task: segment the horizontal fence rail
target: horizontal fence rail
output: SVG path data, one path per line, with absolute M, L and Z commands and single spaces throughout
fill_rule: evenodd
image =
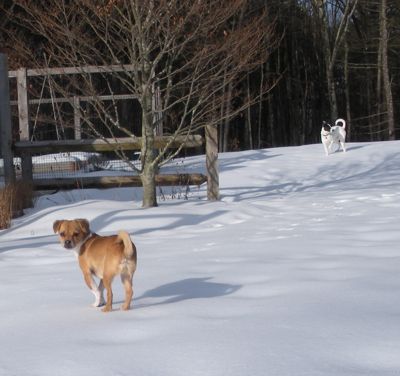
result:
M 26 69 L 26 75 L 29 77 L 33 77 L 55 75 L 85 74 L 105 73 L 126 72 L 131 72 L 136 69 L 134 65 L 128 64 L 130 65 L 120 65 L 98 66 L 69 67 L 59 68 L 52 68 L 30 69 Z M 18 70 L 13 71 L 9 71 L 8 74 L 9 78 L 16 78 L 18 74 Z
M 21 141 L 15 142 L 14 147 L 17 154 L 29 153 L 27 154 L 44 153 L 70 152 L 77 151 L 88 151 L 97 152 L 119 150 L 140 150 L 142 142 L 142 138 L 140 137 L 135 138 L 127 137 L 125 138 L 91 139 L 71 140 L 49 141 Z M 188 136 L 178 136 L 171 141 L 171 136 L 156 136 L 154 142 L 155 149 L 161 149 L 169 144 L 169 148 L 178 148 L 183 145 L 186 148 L 193 148 L 202 146 L 204 141 L 202 135 L 192 135 Z
M 137 187 L 143 186 L 139 176 L 105 176 L 103 177 L 66 178 L 54 179 L 35 179 L 33 184 L 35 188 L 40 190 L 63 189 L 75 189 L 94 188 Z M 156 175 L 156 186 L 180 186 L 195 185 L 199 186 L 206 182 L 207 178 L 205 175 L 198 173 L 185 174 L 160 174 Z
M 75 104 L 77 100 L 82 102 L 101 101 L 127 100 L 128 99 L 137 99 L 137 95 L 129 94 L 117 94 L 115 95 L 110 95 L 88 96 L 76 96 L 64 98 L 53 98 L 31 99 L 28 100 L 28 104 L 42 104 L 63 103 L 68 103 Z M 17 100 L 13 100 L 9 103 L 14 106 L 19 104 Z

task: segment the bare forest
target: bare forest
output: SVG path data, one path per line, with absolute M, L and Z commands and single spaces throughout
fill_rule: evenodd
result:
M 82 70 L 81 75 L 66 78 L 33 80 L 29 87 L 31 97 L 62 96 L 128 95 L 130 101 L 93 101 L 80 108 L 86 134 L 98 137 L 135 137 L 140 134 L 145 140 L 142 146 L 143 169 L 139 172 L 149 190 L 154 190 L 154 177 L 159 166 L 181 150 L 171 152 L 167 149 L 154 153 L 154 134 L 166 134 L 183 137 L 204 131 L 205 127 L 211 125 L 218 128 L 218 146 L 220 152 L 270 147 L 297 145 L 319 142 L 322 120 L 332 122 L 339 117 L 347 119 L 349 141 L 395 140 L 399 134 L 397 105 L 399 96 L 400 0 L 204 0 L 195 1 L 161 0 L 67 0 L 53 1 L 3 0 L 0 9 L 0 52 L 7 53 L 9 69 L 56 67 L 119 66 L 118 72 L 90 75 Z M 69 126 L 74 122 L 65 109 L 54 105 L 32 113 L 38 139 L 71 137 Z M 122 151 L 119 157 L 129 160 Z M 153 206 L 155 202 L 150 201 L 144 206 Z
M 268 15 L 264 20 L 270 28 L 274 25 L 275 39 L 266 41 L 266 59 L 246 77 L 242 77 L 240 92 L 227 93 L 231 98 L 230 107 L 234 107 L 240 96 L 245 97 L 249 91 L 254 96 L 261 94 L 260 101 L 251 105 L 250 110 L 242 111 L 227 122 L 222 122 L 220 144 L 221 150 L 230 150 L 310 143 L 318 141 L 321 120 L 331 120 L 337 116 L 346 118 L 351 125 L 351 140 L 365 141 L 393 139 L 398 135 L 397 123 L 399 115 L 395 109 L 400 94 L 398 58 L 400 39 L 399 23 L 400 19 L 400 2 L 396 0 L 278 0 L 252 0 L 249 6 L 258 12 L 266 11 Z M 20 12 L 16 1 L 4 0 L 0 20 L 0 49 L 9 55 L 10 70 L 22 67 L 32 68 L 34 64 L 43 66 L 56 64 L 57 58 L 43 55 L 44 41 L 39 32 L 24 25 L 16 14 Z M 46 1 L 33 2 L 44 6 L 48 5 Z M 264 89 L 266 84 L 273 87 L 266 93 Z M 108 56 L 109 63 L 113 63 L 112 56 Z M 36 57 L 33 63 L 32 54 Z

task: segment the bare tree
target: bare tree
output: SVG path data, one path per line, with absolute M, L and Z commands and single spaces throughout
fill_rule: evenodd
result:
M 333 28 L 330 24 L 338 17 L 335 13 L 331 18 L 327 17 L 328 12 L 327 9 L 328 5 L 336 14 L 337 13 L 332 4 L 327 5 L 328 1 L 324 0 L 312 0 L 318 14 L 320 25 L 323 44 L 323 54 L 325 61 L 326 76 L 332 119 L 336 119 L 338 116 L 337 100 L 335 86 L 334 69 L 339 51 L 347 31 L 351 17 L 355 10 L 358 2 L 358 0 L 349 0 L 345 2 L 344 10 L 340 9 L 340 2 L 337 2 L 340 12 L 343 12 L 342 17 L 339 18 L 339 23 L 337 28 Z M 331 36 L 331 30 L 335 31 Z
M 389 140 L 395 140 L 395 133 L 394 110 L 393 100 L 390 76 L 389 69 L 388 52 L 389 32 L 388 34 L 387 4 L 387 0 L 380 0 L 380 8 L 379 25 L 380 33 L 378 53 L 378 82 L 380 82 L 380 77 L 383 77 L 383 88 L 388 125 L 388 132 Z M 379 90 L 380 83 L 378 87 Z
M 93 109 L 113 136 L 117 130 L 130 137 L 142 136 L 141 157 L 142 164 L 138 170 L 143 184 L 143 207 L 157 206 L 155 176 L 160 166 L 178 153 L 180 149 L 171 150 L 170 146 L 177 136 L 187 136 L 209 125 L 220 125 L 228 116 L 233 117 L 252 103 L 255 98 L 238 97 L 242 81 L 246 80 L 247 74 L 257 68 L 264 62 L 275 43 L 273 25 L 267 21 L 266 13 L 247 0 L 201 0 L 191 1 L 169 0 L 75 0 L 43 1 L 15 0 L 21 8 L 21 21 L 41 37 L 43 50 L 52 66 L 60 66 L 115 65 L 119 67 L 118 71 L 108 71 L 101 75 L 101 84 L 113 94 L 116 81 L 129 93 L 135 95 L 141 106 L 141 135 L 134 134 L 128 127 L 122 127 L 114 101 L 108 108 L 101 100 L 92 102 Z M 81 95 L 98 96 L 99 81 L 82 71 L 79 79 L 71 79 L 66 85 L 56 87 L 60 93 L 68 87 L 64 95 L 71 95 L 72 88 Z M 160 121 L 164 122 L 164 134 L 171 135 L 170 143 L 156 154 L 154 141 L 155 129 Z M 159 90 L 161 100 L 157 107 L 152 105 L 154 90 Z M 91 119 L 86 118 L 91 130 L 98 137 L 104 137 L 96 128 Z M 227 92 L 231 92 L 235 102 L 229 111 L 221 111 L 231 99 Z M 119 156 L 129 162 L 129 158 L 120 149 Z

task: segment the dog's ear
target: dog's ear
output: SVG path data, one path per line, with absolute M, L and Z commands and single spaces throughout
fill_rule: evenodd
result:
M 77 221 L 79 224 L 83 232 L 87 234 L 90 232 L 90 228 L 89 223 L 87 219 L 77 219 Z
M 61 225 L 63 221 L 64 220 L 57 220 L 53 223 L 53 227 L 54 233 L 57 233 L 58 232 Z

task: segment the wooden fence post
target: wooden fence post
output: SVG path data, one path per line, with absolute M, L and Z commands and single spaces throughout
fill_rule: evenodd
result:
M 217 125 L 208 125 L 205 129 L 206 155 L 207 181 L 207 196 L 208 200 L 215 201 L 220 199 L 219 191 L 219 179 L 218 156 L 218 130 Z
M 27 70 L 24 68 L 20 68 L 17 72 L 17 79 L 18 101 L 18 105 L 19 127 L 20 139 L 24 141 L 29 141 L 29 108 L 28 104 L 27 81 Z
M 80 98 L 76 96 L 73 97 L 74 118 L 74 132 L 75 140 L 80 140 L 81 138 L 81 125 L 80 106 Z
M 29 113 L 27 76 L 27 70 L 24 68 L 22 68 L 17 71 L 17 76 L 18 105 L 19 123 L 19 132 L 21 141 L 29 141 L 30 137 L 29 126 Z M 22 153 L 21 157 L 21 161 L 22 179 L 28 183 L 33 184 L 32 159 L 31 154 Z
M 15 182 L 15 172 L 13 163 L 12 140 L 12 129 L 10 105 L 9 86 L 8 69 L 7 56 L 0 52 L 0 129 L 1 153 L 3 158 L 5 183 L 7 184 Z

